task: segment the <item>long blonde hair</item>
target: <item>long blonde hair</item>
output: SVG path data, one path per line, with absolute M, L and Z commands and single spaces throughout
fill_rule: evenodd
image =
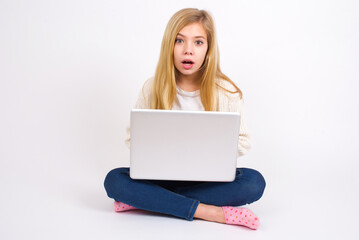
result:
M 170 110 L 176 97 L 176 77 L 179 71 L 174 67 L 173 54 L 174 45 L 176 37 L 180 30 L 189 24 L 198 22 L 202 24 L 207 33 L 208 45 L 208 50 L 203 65 L 198 71 L 201 71 L 201 80 L 200 95 L 203 106 L 206 111 L 216 111 L 217 101 L 217 87 L 221 88 L 230 93 L 239 93 L 240 97 L 242 97 L 242 91 L 221 71 L 219 61 L 219 53 L 213 18 L 211 16 L 207 11 L 193 8 L 186 8 L 175 13 L 169 21 L 165 30 L 162 42 L 160 56 L 154 78 L 152 89 L 152 94 L 151 109 L 165 109 Z M 216 78 L 225 80 L 231 83 L 236 90 L 233 92 L 221 86 L 216 82 Z

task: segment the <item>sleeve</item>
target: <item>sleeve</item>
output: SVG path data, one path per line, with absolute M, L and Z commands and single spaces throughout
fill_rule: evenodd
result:
M 240 99 L 238 104 L 240 105 L 239 108 L 239 112 L 241 117 L 240 124 L 239 136 L 238 149 L 239 156 L 242 156 L 246 154 L 250 150 L 251 146 L 250 136 L 246 122 L 245 114 L 243 108 L 243 99 Z
M 133 108 L 134 109 L 150 109 L 151 107 L 150 98 L 151 100 L 151 83 L 152 78 L 149 78 L 144 84 L 139 94 L 135 105 Z M 128 148 L 130 148 L 130 121 L 128 121 L 128 123 L 126 127 L 126 134 L 125 143 Z
M 244 103 L 242 99 L 238 96 L 235 97 L 232 97 L 231 101 L 230 99 L 230 111 L 237 112 L 241 113 L 240 114 L 240 127 L 239 132 L 238 151 L 238 155 L 239 157 L 244 155 L 247 154 L 251 147 L 250 135 L 248 129 L 246 122 L 246 117 L 243 108 Z

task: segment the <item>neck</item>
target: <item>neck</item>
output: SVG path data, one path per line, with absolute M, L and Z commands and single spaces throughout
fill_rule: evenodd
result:
M 177 86 L 186 91 L 195 91 L 199 89 L 200 89 L 201 83 L 200 75 L 198 74 L 194 74 L 190 75 L 181 75 L 177 77 L 176 82 Z

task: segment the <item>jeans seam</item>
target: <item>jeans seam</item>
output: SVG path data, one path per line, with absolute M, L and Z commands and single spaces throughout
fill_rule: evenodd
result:
M 187 217 L 188 220 L 192 212 L 192 210 L 196 202 L 196 200 L 194 200 L 194 201 L 191 208 Z

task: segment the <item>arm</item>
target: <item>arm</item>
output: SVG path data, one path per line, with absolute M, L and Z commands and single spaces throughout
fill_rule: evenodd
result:
M 239 157 L 244 155 L 250 150 L 251 146 L 250 141 L 250 137 L 246 122 L 245 114 L 243 108 L 243 101 L 238 93 L 233 94 L 219 88 L 218 95 L 218 110 L 226 112 L 239 112 L 241 117 L 240 124 L 239 136 L 238 149 L 238 155 Z M 232 85 L 224 81 L 219 83 L 225 88 L 231 91 L 235 91 Z
M 251 148 L 250 137 L 246 123 L 245 115 L 243 109 L 243 100 L 241 99 L 239 99 L 237 104 L 239 105 L 237 109 L 237 110 L 240 114 L 241 118 L 240 125 L 239 135 L 238 150 L 239 156 L 242 156 L 246 154 L 250 149 Z
M 150 109 L 151 107 L 150 98 L 151 100 L 151 91 L 152 79 L 154 78 L 149 78 L 144 84 L 139 94 L 135 105 L 133 109 Z M 130 122 L 128 122 L 126 129 L 126 134 L 125 143 L 129 149 L 130 147 Z

